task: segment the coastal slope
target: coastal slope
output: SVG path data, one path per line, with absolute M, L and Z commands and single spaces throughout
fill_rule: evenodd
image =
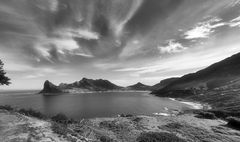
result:
M 162 80 L 158 83 L 152 86 L 151 89 L 152 90 L 158 90 L 163 88 L 167 86 L 178 79 L 180 79 L 176 77 L 174 78 L 170 78 Z
M 188 74 L 174 81 L 168 85 L 163 88 L 154 91 L 151 93 L 157 95 L 155 96 L 164 97 L 178 98 L 205 103 L 211 105 L 212 109 L 216 111 L 221 117 L 225 117 L 225 115 L 234 116 L 239 117 L 240 115 L 240 60 L 240 53 L 234 55 L 195 73 Z
M 239 53 L 232 56 L 212 65 L 206 68 L 195 73 L 188 74 L 181 77 L 181 78 L 177 79 L 169 84 L 163 88 L 160 88 L 152 92 L 152 93 L 157 95 L 158 96 L 179 97 L 183 96 L 187 96 L 197 94 L 205 91 L 214 90 L 220 89 L 225 87 L 226 89 L 227 87 L 235 82 L 235 86 L 240 86 L 238 81 L 240 78 L 240 53 Z

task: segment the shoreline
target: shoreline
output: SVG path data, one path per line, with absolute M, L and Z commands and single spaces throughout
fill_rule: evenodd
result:
M 208 104 L 205 104 L 200 102 L 192 101 L 184 99 L 176 98 L 168 98 L 173 101 L 177 101 L 183 104 L 189 105 L 190 106 L 194 109 L 197 110 L 201 110 L 201 109 L 205 110 L 209 110 L 213 108 Z
M 38 93 L 36 94 L 47 95 L 70 95 L 68 94 L 72 95 L 83 94 L 88 94 L 101 93 L 99 94 L 104 93 L 119 93 L 134 92 L 146 93 L 150 92 L 149 93 L 152 91 L 147 91 L 135 90 L 114 90 L 110 91 L 84 91 L 86 92 L 82 91 L 78 91 L 74 92 L 75 91 L 70 92 L 72 91 L 68 92 L 67 90 L 67 92 L 55 93 Z

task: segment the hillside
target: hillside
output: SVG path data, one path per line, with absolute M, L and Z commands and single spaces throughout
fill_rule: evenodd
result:
M 161 89 L 165 87 L 178 79 L 180 78 L 167 78 L 169 79 L 165 79 L 156 84 L 151 87 L 151 90 L 156 90 Z
M 154 94 L 156 94 L 160 96 L 168 94 L 169 95 L 173 96 L 177 93 L 173 93 L 173 91 L 177 92 L 179 94 L 183 94 L 188 95 L 186 94 L 196 93 L 196 91 L 203 90 L 211 90 L 218 89 L 222 87 L 227 86 L 231 84 L 240 78 L 240 53 L 239 53 L 232 56 L 212 65 L 206 68 L 195 73 L 185 75 L 182 77 L 174 81 L 165 87 L 152 92 Z

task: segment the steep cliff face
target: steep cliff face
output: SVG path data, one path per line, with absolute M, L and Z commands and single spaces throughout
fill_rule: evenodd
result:
M 51 81 L 46 80 L 44 83 L 44 85 L 43 90 L 39 93 L 62 93 L 63 91 L 57 86 L 50 82 Z

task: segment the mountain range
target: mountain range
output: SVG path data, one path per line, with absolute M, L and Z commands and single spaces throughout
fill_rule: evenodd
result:
M 90 79 L 84 78 L 79 81 L 74 82 L 69 84 L 65 83 L 61 83 L 59 86 L 55 85 L 49 81 L 45 81 L 43 90 L 39 93 L 62 93 L 60 92 L 69 93 L 89 92 L 100 91 L 127 91 L 131 90 L 140 91 L 152 91 L 152 94 L 163 97 L 179 97 L 193 95 L 198 93 L 199 94 L 205 91 L 209 90 L 213 90 L 231 87 L 240 86 L 240 53 L 238 53 L 217 63 L 213 64 L 206 68 L 196 72 L 188 74 L 178 78 L 170 78 L 160 81 L 160 83 L 150 86 L 143 84 L 139 82 L 133 85 L 125 87 L 119 86 L 107 80 L 99 79 L 93 80 L 95 79 Z
M 77 81 L 73 83 L 68 84 L 66 83 L 62 83 L 57 86 L 58 85 L 55 85 L 49 81 L 45 81 L 43 89 L 40 93 L 76 93 L 93 92 L 112 91 L 147 91 L 151 90 L 151 86 L 148 86 L 141 83 L 140 82 L 136 84 L 126 87 L 119 86 L 107 80 L 99 79 L 95 79 L 97 80 L 84 78 L 79 81 Z

